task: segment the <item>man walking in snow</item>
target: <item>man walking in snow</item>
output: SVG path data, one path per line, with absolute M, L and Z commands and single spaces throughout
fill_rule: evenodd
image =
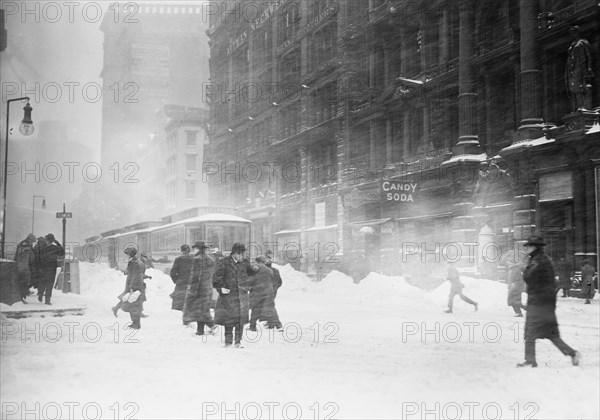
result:
M 523 272 L 525 265 L 520 254 L 515 250 L 510 251 L 503 257 L 502 262 L 507 268 L 507 281 L 508 291 L 507 304 L 512 307 L 515 313 L 515 317 L 523 317 L 522 309 L 526 310 L 526 306 L 522 304 L 522 294 L 525 290 L 525 284 L 523 278 Z
M 192 268 L 186 293 L 183 311 L 183 323 L 197 322 L 197 330 L 196 335 L 204 335 L 205 326 L 209 327 L 209 333 L 213 335 L 216 329 L 210 310 L 213 290 L 212 281 L 212 277 L 215 270 L 215 263 L 212 257 L 205 253 L 208 246 L 204 241 L 197 241 L 193 247 L 197 252 L 193 258 Z
M 550 339 L 555 346 L 564 354 L 570 356 L 573 365 L 578 366 L 580 359 L 580 354 L 565 343 L 560 337 L 556 315 L 556 291 L 554 269 L 551 261 L 544 251 L 545 244 L 541 237 L 533 236 L 528 239 L 524 246 L 529 256 L 529 260 L 523 276 L 526 284 L 528 297 L 524 336 L 525 342 L 525 362 L 517 364 L 517 367 L 537 367 L 535 351 L 535 340 L 542 338 Z
M 260 256 L 255 259 L 258 271 L 249 277 L 251 287 L 249 296 L 249 300 L 251 312 L 250 325 L 249 329 L 256 332 L 256 324 L 259 320 L 267 322 L 267 328 L 271 329 L 274 328 L 280 329 L 282 326 L 277 313 L 274 302 L 273 279 L 273 272 L 271 268 L 267 267 L 266 262 L 266 257 Z
M 183 244 L 180 249 L 183 254 L 175 258 L 173 265 L 170 271 L 170 276 L 175 286 L 174 292 L 170 295 L 172 299 L 172 309 L 174 310 L 183 311 L 186 295 L 186 291 L 189 285 L 194 257 L 190 253 L 191 250 L 189 245 Z
M 444 312 L 449 313 L 453 313 L 453 302 L 456 295 L 459 295 L 462 300 L 474 306 L 476 312 L 478 309 L 478 303 L 470 299 L 470 298 L 463 294 L 462 289 L 464 288 L 464 284 L 460 281 L 460 277 L 457 269 L 453 265 L 453 264 L 449 262 L 447 274 L 447 280 L 451 283 L 451 288 L 448 303 L 448 309 Z
M 59 262 L 65 253 L 63 246 L 57 241 L 52 233 L 45 236 L 46 246 L 39 249 L 39 253 L 36 257 L 36 261 L 40 276 L 40 285 L 38 288 L 38 301 L 41 302 L 45 299 L 45 305 L 52 305 L 51 300 L 53 287 L 55 282 L 57 269 L 59 266 Z
M 581 295 L 586 299 L 585 304 L 590 304 L 594 296 L 595 292 L 594 278 L 595 270 L 594 268 L 587 259 L 583 261 L 583 265 L 581 269 Z
M 245 245 L 241 243 L 234 243 L 229 256 L 220 260 L 212 279 L 214 288 L 217 289 L 219 295 L 217 301 L 215 311 L 215 323 L 224 326 L 225 332 L 225 347 L 230 347 L 233 343 L 235 332 L 235 347 L 240 349 L 244 323 L 249 323 L 249 307 L 248 294 L 250 286 L 248 280 L 248 275 L 258 271 L 258 267 L 252 265 L 244 256 L 246 249 Z

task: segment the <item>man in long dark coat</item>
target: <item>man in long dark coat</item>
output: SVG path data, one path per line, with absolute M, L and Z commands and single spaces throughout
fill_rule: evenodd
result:
M 170 276 L 175 286 L 174 292 L 170 295 L 172 299 L 172 309 L 175 310 L 183 311 L 185 301 L 186 297 L 186 293 L 190 280 L 194 258 L 194 256 L 190 254 L 190 249 L 189 245 L 185 244 L 180 247 L 182 255 L 176 258 L 170 271 Z
M 26 299 L 28 295 L 30 287 L 32 283 L 32 272 L 36 271 L 35 261 L 35 257 L 33 249 L 33 245 L 36 241 L 35 235 L 29 234 L 26 239 L 20 242 L 17 247 L 14 258 L 16 265 L 16 269 L 19 280 L 21 301 L 26 304 L 28 303 Z
M 193 247 L 198 252 L 193 256 L 193 261 L 189 284 L 187 288 L 183 312 L 183 323 L 197 322 L 197 335 L 204 335 L 205 325 L 210 328 L 209 333 L 213 334 L 216 329 L 210 310 L 212 295 L 212 277 L 215 270 L 215 263 L 211 256 L 205 254 L 208 247 L 204 241 L 197 241 Z
M 251 312 L 250 325 L 249 329 L 256 332 L 256 324 L 259 320 L 267 322 L 267 328 L 275 328 L 280 329 L 282 326 L 277 313 L 274 302 L 273 279 L 273 270 L 266 265 L 267 260 L 264 256 L 260 256 L 255 259 L 258 269 L 254 274 L 249 277 L 251 287 L 249 297 L 249 301 Z
M 37 243 L 33 247 L 34 254 L 35 258 L 34 267 L 31 273 L 31 282 L 33 287 L 39 290 L 41 286 L 41 280 L 39 268 L 39 257 L 43 252 L 43 248 L 47 247 L 46 246 L 46 241 L 45 237 L 41 236 L 37 238 Z
M 225 326 L 225 347 L 230 347 L 233 343 L 233 335 L 235 332 L 235 347 L 241 348 L 241 341 L 243 333 L 243 325 L 249 322 L 249 307 L 248 294 L 249 290 L 248 275 L 258 270 L 257 267 L 251 264 L 244 256 L 246 249 L 245 245 L 241 243 L 234 243 L 230 255 L 220 260 L 213 276 L 213 286 L 217 291 L 219 295 L 217 300 L 215 312 L 215 323 Z
M 45 296 L 45 305 L 51 305 L 51 300 L 52 292 L 56 276 L 57 269 L 59 265 L 59 261 L 65 253 L 64 249 L 61 244 L 57 241 L 52 233 L 45 236 L 46 242 L 46 246 L 39 249 L 39 253 L 36 257 L 36 264 L 39 271 L 40 281 L 40 285 L 38 288 L 38 301 L 41 303 Z
M 527 286 L 528 300 L 524 335 L 525 343 L 525 362 L 517 364 L 517 367 L 537 367 L 535 352 L 535 340 L 542 338 L 549 339 L 562 353 L 571 357 L 573 365 L 579 365 L 580 354 L 565 343 L 560 337 L 556 315 L 556 294 L 554 268 L 552 262 L 544 252 L 545 243 L 541 237 L 534 236 L 529 238 L 524 245 L 529 255 L 529 260 L 524 272 L 524 280 Z

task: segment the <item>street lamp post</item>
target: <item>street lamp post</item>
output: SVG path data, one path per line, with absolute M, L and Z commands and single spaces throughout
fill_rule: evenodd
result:
M 21 97 L 19 98 L 10 99 L 6 101 L 6 120 L 5 143 L 4 168 L 3 189 L 3 202 L 2 225 L 1 252 L 1 259 L 5 258 L 6 226 L 6 208 L 7 196 L 8 156 L 9 130 L 9 126 L 10 122 L 9 118 L 10 110 L 10 103 L 16 101 L 22 101 L 26 100 L 27 102 L 24 108 L 24 116 L 19 127 L 19 131 L 24 135 L 27 136 L 33 133 L 34 129 L 33 123 L 31 117 L 32 108 L 29 103 L 30 97 Z
M 46 205 L 45 196 L 35 195 L 33 195 L 32 204 L 32 224 L 31 233 L 34 233 L 35 235 L 34 227 L 35 207 L 35 199 L 37 198 L 41 198 L 43 199 L 42 204 L 42 209 L 46 209 Z

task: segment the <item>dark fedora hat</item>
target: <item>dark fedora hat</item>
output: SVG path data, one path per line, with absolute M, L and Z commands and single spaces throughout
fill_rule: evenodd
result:
M 546 245 L 542 237 L 538 236 L 530 236 L 527 241 L 524 245 L 531 245 L 542 246 Z
M 192 248 L 203 249 L 209 248 L 210 246 L 208 243 L 207 245 L 205 241 L 196 241 Z

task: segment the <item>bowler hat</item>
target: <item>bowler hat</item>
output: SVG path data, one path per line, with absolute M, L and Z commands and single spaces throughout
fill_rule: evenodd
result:
M 196 241 L 192 248 L 203 249 L 209 248 L 209 245 L 204 242 L 206 241 Z
M 542 237 L 538 236 L 530 236 L 527 241 L 524 245 L 533 245 L 542 246 L 546 245 Z

